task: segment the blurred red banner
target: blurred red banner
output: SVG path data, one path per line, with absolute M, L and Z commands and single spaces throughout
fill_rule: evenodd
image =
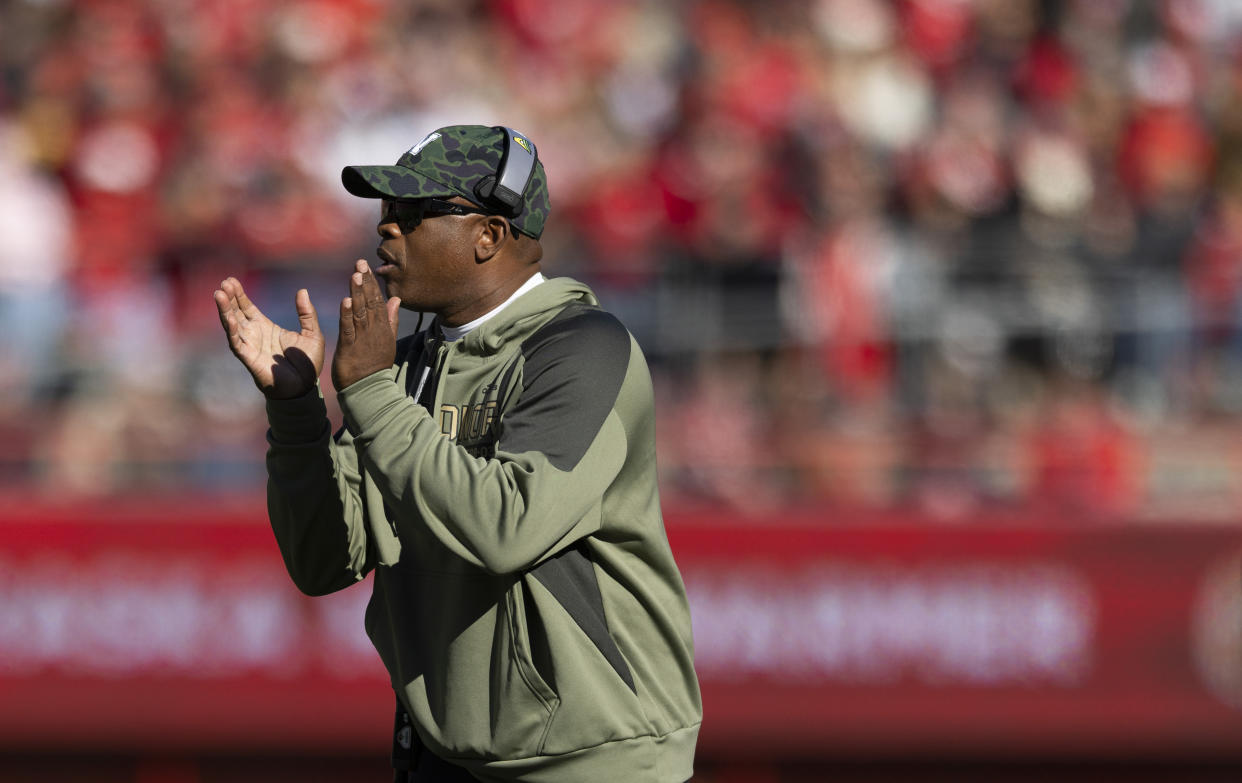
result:
M 1080 527 L 996 520 L 947 527 L 930 521 L 805 512 L 765 518 L 670 510 L 665 518 L 690 594 L 705 707 L 702 743 L 720 755 L 877 755 L 1242 757 L 1242 528 L 1145 524 Z M 190 499 L 175 501 L 118 501 L 102 506 L 8 506 L 0 515 L 0 749 L 386 750 L 393 701 L 386 677 L 361 627 L 369 584 L 316 600 L 300 595 L 286 577 L 260 502 Z

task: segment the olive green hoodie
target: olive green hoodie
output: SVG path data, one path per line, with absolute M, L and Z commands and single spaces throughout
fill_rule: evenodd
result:
M 269 401 L 268 512 L 289 573 L 299 588 L 315 596 L 347 587 L 376 570 L 365 625 L 422 740 L 430 751 L 488 781 L 683 781 L 690 778 L 701 709 L 684 588 L 665 535 L 657 494 L 653 397 L 647 365 L 634 339 L 580 282 L 555 277 L 535 287 L 460 340 L 444 343 L 435 327 L 398 343 L 398 363 L 339 392 L 346 425 L 332 438 L 322 399 L 316 393 L 295 401 Z

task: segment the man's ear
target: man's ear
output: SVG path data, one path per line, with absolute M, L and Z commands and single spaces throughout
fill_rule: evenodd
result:
M 489 216 L 480 221 L 478 232 L 476 236 L 476 261 L 480 263 L 486 262 L 497 255 L 510 237 L 510 226 L 506 220 L 498 216 Z

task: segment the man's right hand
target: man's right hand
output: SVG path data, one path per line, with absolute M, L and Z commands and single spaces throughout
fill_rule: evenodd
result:
M 290 399 L 302 396 L 314 388 L 324 363 L 325 340 L 307 290 L 301 288 L 294 299 L 302 331 L 294 332 L 282 329 L 265 316 L 247 297 L 239 281 L 232 277 L 223 281 L 213 296 L 232 351 L 251 373 L 258 388 L 270 399 Z

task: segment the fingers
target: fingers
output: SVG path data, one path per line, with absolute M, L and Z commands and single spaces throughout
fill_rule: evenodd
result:
M 395 341 L 398 335 L 397 310 L 400 300 L 396 300 L 396 307 L 391 301 L 387 302 L 367 262 L 360 259 L 355 263 L 355 271 L 351 276 L 350 285 L 349 309 L 351 333 L 349 340 L 353 341 L 353 335 L 373 324 L 378 324 L 381 320 L 388 325 Z M 341 318 L 345 318 L 346 310 L 343 302 Z
M 221 325 L 225 332 L 231 350 L 236 356 L 245 340 L 242 334 L 238 318 L 240 314 L 237 308 L 235 299 L 225 290 L 222 282 L 222 288 L 215 291 L 213 297 L 217 307 Z
M 219 288 L 215 293 L 215 299 L 222 318 L 228 312 L 232 312 L 238 319 L 253 320 L 263 318 L 263 314 L 247 296 L 240 282 L 235 277 L 229 277 L 222 281 Z
M 350 288 L 350 295 L 353 318 L 360 322 L 367 321 L 369 305 L 364 289 L 364 280 L 366 276 L 362 273 L 356 272 L 351 275 Z
M 213 297 L 215 302 L 223 325 L 226 314 L 237 310 L 238 308 L 235 296 L 235 292 L 231 283 L 232 278 L 228 278 L 220 283 L 219 288 L 214 292 Z
M 228 317 L 234 305 L 228 294 L 223 289 L 218 289 L 213 293 L 213 298 L 217 307 L 220 321 L 226 332 L 229 333 L 229 328 Z
M 310 299 L 308 290 L 304 288 L 297 291 L 295 298 L 295 305 L 300 326 L 304 335 L 311 336 L 318 336 L 321 332 L 316 311 Z
M 355 315 L 351 297 L 342 298 L 340 309 L 339 338 L 339 342 L 344 345 L 348 345 L 354 343 L 355 333 L 354 319 Z
M 394 340 L 398 338 L 398 326 L 399 310 L 401 303 L 401 299 L 395 296 L 388 299 L 387 304 L 387 310 L 388 322 L 392 332 Z
M 263 317 L 261 311 L 251 301 L 246 294 L 240 282 L 233 278 L 229 278 L 224 282 L 231 283 L 235 291 L 234 297 L 237 304 L 238 308 L 245 317 L 252 320 Z
M 355 272 L 351 277 L 351 293 L 355 299 L 355 305 L 360 306 L 364 300 L 367 307 L 378 311 L 383 309 L 385 302 L 384 296 L 377 281 L 368 264 L 365 260 L 359 259 L 355 265 Z

